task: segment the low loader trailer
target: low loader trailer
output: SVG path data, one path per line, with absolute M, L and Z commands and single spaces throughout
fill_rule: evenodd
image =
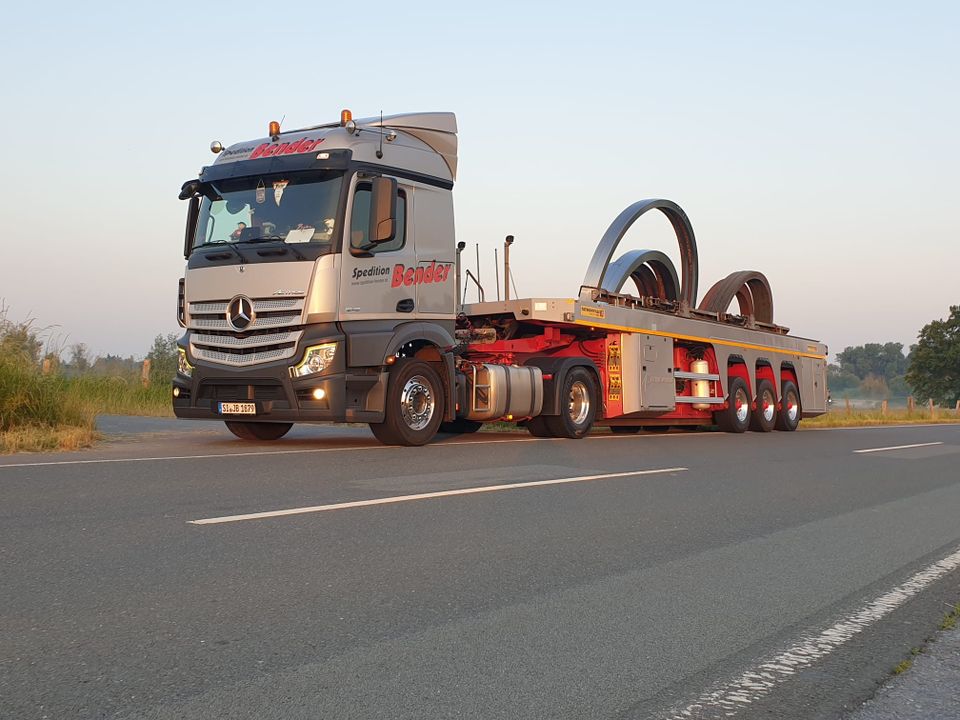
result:
M 698 248 L 688 215 L 669 199 L 642 200 L 625 209 L 601 236 L 576 297 L 510 298 L 510 235 L 504 245 L 504 300 L 487 301 L 475 276 L 461 267 L 462 244 L 455 240 L 452 190 L 457 172 L 457 127 L 453 113 L 418 113 L 356 120 L 344 110 L 338 122 L 284 132 L 272 121 L 267 137 L 226 147 L 211 143 L 217 160 L 183 185 L 180 198 L 189 202 L 183 252 L 188 264 L 179 288 L 178 319 L 184 329 L 171 400 L 177 417 L 221 420 L 240 439 L 278 440 L 297 422 L 367 422 L 377 438 L 388 444 L 423 445 L 440 432 L 469 433 L 492 421 L 516 422 L 537 437 L 581 438 L 598 424 L 619 432 L 714 425 L 728 432 L 795 430 L 801 420 L 827 411 L 826 345 L 793 335 L 773 320 L 773 291 L 762 272 L 737 270 L 713 285 L 698 302 Z M 665 214 L 676 233 L 681 259 L 679 272 L 663 251 L 634 249 L 614 258 L 622 238 L 637 219 L 651 210 Z M 465 304 L 463 278 L 476 283 L 480 302 Z

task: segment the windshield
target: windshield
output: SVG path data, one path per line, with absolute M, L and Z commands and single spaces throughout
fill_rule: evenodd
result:
M 217 181 L 202 200 L 192 248 L 210 244 L 236 243 L 276 240 L 331 252 L 333 244 L 342 177 L 341 172 L 306 177 L 271 175 Z

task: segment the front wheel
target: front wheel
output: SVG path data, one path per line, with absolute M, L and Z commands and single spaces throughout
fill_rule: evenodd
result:
M 293 423 L 246 422 L 236 421 L 225 421 L 226 427 L 238 438 L 248 441 L 272 441 L 281 438 L 292 428 Z
M 426 444 L 436 435 L 444 414 L 444 393 L 440 377 L 431 365 L 423 361 L 410 358 L 398 360 L 389 373 L 385 409 L 385 417 L 383 423 L 370 423 L 371 432 L 384 444 L 418 446 Z

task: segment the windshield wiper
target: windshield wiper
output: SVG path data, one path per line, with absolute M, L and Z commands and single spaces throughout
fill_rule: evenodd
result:
M 234 243 L 227 242 L 227 241 L 220 240 L 218 241 L 214 241 L 206 242 L 194 247 L 194 250 L 213 246 L 224 245 L 234 252 L 244 263 L 249 263 L 248 259 L 236 248 Z
M 239 241 L 239 243 L 246 243 L 253 244 L 278 241 L 283 242 L 285 248 L 289 248 L 296 257 L 301 260 L 307 260 L 307 258 L 294 247 L 285 243 L 285 239 L 283 237 L 276 235 L 268 235 L 266 236 L 260 236 Z

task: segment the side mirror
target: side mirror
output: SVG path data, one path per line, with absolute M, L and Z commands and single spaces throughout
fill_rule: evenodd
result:
M 391 178 L 377 177 L 372 180 L 372 189 L 370 219 L 370 224 L 368 237 L 371 243 L 378 244 L 388 242 L 394 239 L 396 235 L 397 180 Z
M 188 211 L 185 231 L 184 244 L 184 259 L 189 257 L 193 241 L 194 234 L 197 223 L 199 213 L 200 201 L 199 197 L 194 196 L 189 199 Z
M 201 184 L 199 180 L 195 179 L 183 183 L 179 197 L 180 200 L 184 200 L 189 199 L 197 193 Z

